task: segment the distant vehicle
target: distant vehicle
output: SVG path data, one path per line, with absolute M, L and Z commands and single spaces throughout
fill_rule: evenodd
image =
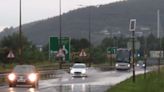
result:
M 119 48 L 118 50 L 117 48 L 116 57 L 116 61 L 115 68 L 118 70 L 129 70 L 131 66 L 130 65 L 130 50 L 125 48 Z
M 140 60 L 138 61 L 136 66 L 142 68 L 146 67 L 145 66 L 144 61 Z
M 17 84 L 23 84 L 32 85 L 32 87 L 36 88 L 38 86 L 39 76 L 38 72 L 37 72 L 35 67 L 32 65 L 16 65 L 11 73 L 8 74 L 7 78 L 9 87 L 16 87 Z
M 87 73 L 86 75 L 87 69 L 86 64 L 82 63 L 76 63 L 70 68 L 70 72 L 73 77 L 87 77 Z

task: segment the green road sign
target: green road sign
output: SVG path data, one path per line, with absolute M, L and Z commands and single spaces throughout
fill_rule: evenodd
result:
M 60 39 L 57 37 L 50 37 L 49 40 L 49 58 L 51 61 L 54 57 L 55 59 L 55 55 L 58 53 L 59 49 L 59 46 L 60 48 L 59 43 Z M 69 62 L 70 60 L 70 38 L 68 37 L 63 37 L 61 38 L 61 42 L 64 52 L 65 50 L 65 61 Z
M 49 49 L 51 53 L 57 53 L 59 49 L 59 44 L 58 37 L 50 37 L 49 42 L 49 47 L 50 45 Z
M 107 48 L 107 53 L 110 54 L 116 54 L 116 52 L 117 48 L 115 47 L 109 47 L 111 48 Z
M 68 37 L 62 37 L 62 43 L 63 49 L 65 52 L 65 59 L 68 63 L 70 60 L 70 38 Z

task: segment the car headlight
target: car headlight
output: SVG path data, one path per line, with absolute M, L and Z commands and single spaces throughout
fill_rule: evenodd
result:
M 85 74 L 86 72 L 86 70 L 82 70 L 82 74 Z
M 130 64 L 128 64 L 128 67 L 130 67 Z
M 138 63 L 137 66 L 140 66 Z
M 70 72 L 71 74 L 75 74 L 73 73 L 75 72 L 73 68 Z
M 145 64 L 141 65 L 144 67 L 145 67 Z
M 118 67 L 118 64 L 115 64 L 115 67 Z
M 34 73 L 32 73 L 28 75 L 28 79 L 32 82 L 36 81 L 37 79 L 37 75 Z
M 16 79 L 16 75 L 13 73 L 12 73 L 8 75 L 8 79 L 11 81 L 14 81 Z

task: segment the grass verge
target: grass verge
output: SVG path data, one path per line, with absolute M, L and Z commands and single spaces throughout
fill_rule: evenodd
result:
M 154 72 L 147 73 L 146 79 L 145 77 L 144 79 L 144 75 L 138 75 L 136 78 L 136 82 L 134 83 L 132 82 L 132 78 L 129 79 L 124 81 L 119 84 L 115 86 L 113 86 L 105 92 L 164 92 L 164 68 L 162 69 L 161 70 L 160 74 L 158 74 L 158 73 L 154 71 Z

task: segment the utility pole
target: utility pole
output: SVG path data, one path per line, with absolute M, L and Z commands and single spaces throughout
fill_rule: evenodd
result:
M 62 36 L 62 20 L 61 11 L 62 13 L 61 8 L 61 0 L 59 0 L 59 50 L 62 49 L 62 38 L 61 40 Z M 59 69 L 62 69 L 62 65 L 63 59 L 62 61 L 63 57 L 60 57 L 59 65 Z
M 60 39 L 59 43 L 59 47 L 62 48 L 62 39 L 61 41 L 62 33 L 62 20 L 61 11 L 62 13 L 61 8 L 61 0 L 59 0 L 59 32 L 60 30 L 59 35 L 59 39 Z
M 147 38 L 145 36 L 144 41 L 145 39 L 144 44 L 145 42 L 144 51 L 144 78 L 146 78 L 146 74 L 147 64 Z
M 92 64 L 91 59 L 92 61 L 91 48 L 91 8 L 93 7 L 89 6 L 88 15 L 88 39 L 90 44 L 89 45 L 89 58 L 88 56 L 89 60 L 89 62 L 88 63 L 90 68 L 91 66 L 91 62 Z M 81 6 L 86 6 L 84 5 L 78 5 Z
M 159 40 L 159 48 L 160 52 L 159 52 L 158 65 L 158 74 L 160 74 L 160 64 L 161 60 L 160 62 L 161 56 L 161 44 L 160 31 L 160 10 L 157 10 L 157 36 Z
M 89 32 L 88 34 L 89 44 L 90 42 L 89 47 L 89 67 L 91 67 L 91 59 L 92 61 L 91 52 L 91 7 L 89 7 L 89 14 L 88 12 L 89 16 L 89 20 L 88 18 L 89 26 L 88 24 L 89 28 Z
M 23 63 L 23 59 L 22 52 L 23 54 L 22 47 L 22 1 L 20 0 L 20 4 L 18 5 L 20 5 L 19 10 L 20 10 L 19 17 L 19 43 L 20 45 L 19 50 L 19 54 L 20 58 L 19 59 L 20 61 L 18 62 Z

